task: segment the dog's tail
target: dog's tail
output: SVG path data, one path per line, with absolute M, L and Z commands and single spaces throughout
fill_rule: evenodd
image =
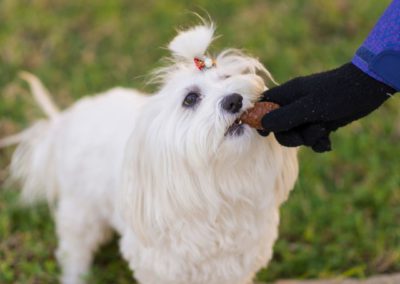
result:
M 28 82 L 32 91 L 34 97 L 37 102 L 49 119 L 43 120 L 37 122 L 27 129 L 15 135 L 0 139 L 0 148 L 16 144 L 18 145 L 12 157 L 10 168 L 10 176 L 9 181 L 20 181 L 22 188 L 22 200 L 26 203 L 31 203 L 42 199 L 46 199 L 51 203 L 55 200 L 56 190 L 55 180 L 53 172 L 54 166 L 54 156 L 52 142 L 55 138 L 55 133 L 52 129 L 56 122 L 59 111 L 52 101 L 46 89 L 37 77 L 27 72 L 23 72 L 19 75 Z
M 32 74 L 28 72 L 22 72 L 18 75 L 23 79 L 29 84 L 32 93 L 35 100 L 39 106 L 48 117 L 48 118 L 53 119 L 59 114 L 59 110 L 52 100 L 47 89 L 37 77 Z M 0 148 L 2 148 L 14 145 L 20 143 L 28 133 L 30 131 L 23 131 L 19 133 L 11 136 L 5 137 L 0 139 Z
M 47 120 L 43 120 L 37 122 L 32 126 L 23 132 L 19 138 L 18 145 L 12 156 L 10 167 L 10 171 L 9 182 L 18 182 L 22 187 L 21 198 L 24 203 L 31 204 L 40 200 L 47 199 L 51 205 L 56 197 L 56 187 L 54 168 L 55 159 L 54 150 L 52 146 L 55 138 L 55 133 L 52 129 L 53 125 L 52 121 Z
M 53 118 L 57 116 L 60 112 L 58 108 L 54 103 L 51 98 L 47 89 L 46 88 L 38 78 L 32 74 L 24 71 L 19 74 L 21 78 L 28 82 L 29 85 L 31 89 L 33 96 L 38 104 L 44 112 L 49 118 Z

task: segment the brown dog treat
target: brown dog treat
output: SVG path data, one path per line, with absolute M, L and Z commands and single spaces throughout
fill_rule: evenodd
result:
M 261 120 L 264 115 L 280 107 L 278 106 L 280 105 L 270 102 L 259 102 L 255 103 L 253 108 L 249 109 L 242 114 L 240 118 L 242 122 L 249 125 L 250 127 L 262 130 L 263 128 L 261 124 Z

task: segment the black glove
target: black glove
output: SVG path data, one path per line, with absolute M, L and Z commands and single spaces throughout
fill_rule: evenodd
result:
M 331 150 L 331 143 L 329 137 L 330 132 L 353 121 L 365 116 L 377 108 L 396 91 L 392 88 L 374 79 L 359 69 L 350 62 L 336 69 L 304 77 L 298 77 L 263 93 L 261 101 L 268 101 L 280 104 L 280 108 L 269 113 L 262 118 L 262 125 L 266 131 L 258 131 L 262 135 L 268 135 L 269 130 L 273 132 L 279 143 L 285 146 L 292 147 L 303 145 L 309 146 L 316 152 L 323 152 Z

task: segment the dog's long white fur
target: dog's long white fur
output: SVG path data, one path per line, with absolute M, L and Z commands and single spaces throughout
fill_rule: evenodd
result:
M 58 239 L 57 258 L 62 268 L 62 284 L 84 283 L 84 276 L 88 273 L 94 252 L 110 235 L 110 229 L 116 230 L 121 237 L 120 250 L 139 282 L 145 284 L 248 284 L 259 269 L 267 264 L 272 255 L 272 248 L 278 233 L 279 207 L 286 199 L 297 177 L 297 149 L 281 147 L 272 136 L 261 138 L 254 130 L 244 125 L 242 134 L 225 136 L 227 129 L 237 118 L 240 113 L 230 113 L 222 108 L 221 101 L 233 92 L 243 96 L 243 111 L 251 106 L 266 87 L 258 72 L 269 74 L 259 61 L 232 49 L 217 55 L 217 67 L 204 71 L 196 70 L 192 56 L 205 52 L 213 38 L 214 26 L 204 25 L 180 33 L 169 46 L 173 55 L 171 65 L 156 71 L 161 87 L 155 95 L 148 96 L 131 89 L 115 88 L 96 96 L 82 99 L 60 114 L 41 84 L 33 75 L 24 75 L 30 84 L 37 100 L 48 116 L 48 120 L 38 122 L 20 135 L 7 141 L 20 142 L 12 158 L 11 176 L 21 181 L 23 198 L 29 202 L 45 198 L 55 206 L 55 220 Z M 188 108 L 181 103 L 189 92 L 198 92 L 201 97 L 195 106 Z
M 8 136 L 4 138 L 0 139 L 0 148 L 3 148 L 11 146 L 19 143 L 23 140 L 23 136 L 24 136 L 26 132 L 23 131 L 23 132 L 18 133 L 14 135 Z

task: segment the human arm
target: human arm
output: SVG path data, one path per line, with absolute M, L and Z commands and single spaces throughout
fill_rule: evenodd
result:
M 280 109 L 274 111 L 263 117 L 262 124 L 265 130 L 262 134 L 266 134 L 266 130 L 274 132 L 277 139 L 282 145 L 289 146 L 307 145 L 317 152 L 329 151 L 331 147 L 329 136 L 330 132 L 370 113 L 377 108 L 394 93 L 400 89 L 400 0 L 394 0 L 387 9 L 356 54 L 351 62 L 333 70 L 294 79 L 265 92 L 262 96 L 262 100 L 275 102 L 281 105 Z

